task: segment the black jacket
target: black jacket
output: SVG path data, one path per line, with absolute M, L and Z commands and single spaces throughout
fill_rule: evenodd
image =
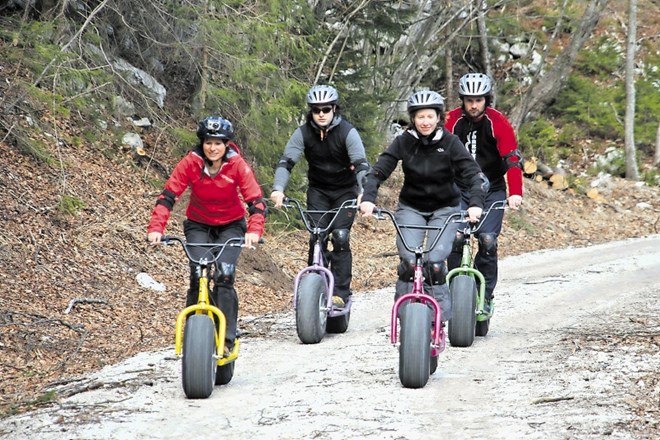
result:
M 382 182 L 388 178 L 401 160 L 404 177 L 404 182 L 398 199 L 401 203 L 423 212 L 431 212 L 444 207 L 458 206 L 460 202 L 460 191 L 456 184 L 457 178 L 469 183 L 470 195 L 469 205 L 483 208 L 485 195 L 488 189 L 488 181 L 478 166 L 459 139 L 444 128 L 440 128 L 433 134 L 426 138 L 419 138 L 417 131 L 409 130 L 396 137 L 380 156 L 366 178 L 362 200 L 375 203 L 378 188 Z

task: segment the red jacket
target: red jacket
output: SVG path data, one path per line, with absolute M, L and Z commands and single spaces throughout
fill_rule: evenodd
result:
M 517 143 L 514 130 L 507 118 L 499 111 L 491 107 L 487 107 L 484 116 L 477 122 L 473 121 L 463 113 L 463 108 L 458 107 L 448 113 L 445 126 L 449 131 L 458 136 L 491 182 L 490 191 L 505 190 L 507 186 L 504 180 L 505 174 L 509 195 L 522 195 L 523 189 L 521 168 L 517 166 L 510 166 L 512 161 L 517 164 L 518 160 L 515 156 L 508 160 L 508 155 L 517 150 Z
M 164 233 L 165 227 L 170 216 L 173 204 L 187 188 L 191 188 L 190 198 L 186 213 L 188 219 L 207 225 L 224 225 L 245 217 L 246 211 L 245 204 L 262 199 L 262 192 L 250 166 L 238 152 L 237 146 L 229 141 L 227 158 L 216 175 L 212 177 L 205 173 L 204 160 L 198 151 L 191 151 L 174 168 L 154 209 L 148 227 L 148 232 Z M 248 217 L 248 232 L 263 235 L 265 220 L 265 215 L 257 210 Z

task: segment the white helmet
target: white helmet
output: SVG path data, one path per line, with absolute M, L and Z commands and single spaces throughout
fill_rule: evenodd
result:
M 339 98 L 338 92 L 334 87 L 326 85 L 317 85 L 312 87 L 309 91 L 307 95 L 307 101 L 308 105 L 329 104 L 336 104 Z
M 434 91 L 424 90 L 413 93 L 407 101 L 407 110 L 410 115 L 420 109 L 434 109 L 441 113 L 444 111 L 444 99 L 440 94 Z
M 462 76 L 459 80 L 459 96 L 470 96 L 477 97 L 490 95 L 492 88 L 492 84 L 491 80 L 487 75 L 480 73 L 470 73 Z

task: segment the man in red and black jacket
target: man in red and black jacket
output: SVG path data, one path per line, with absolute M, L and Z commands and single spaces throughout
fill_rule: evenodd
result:
M 522 157 L 517 147 L 516 135 L 509 121 L 503 114 L 491 107 L 492 95 L 492 81 L 487 75 L 479 73 L 469 73 L 459 79 L 459 96 L 463 104 L 448 113 L 445 127 L 451 132 L 457 135 L 490 181 L 490 187 L 484 206 L 487 210 L 493 202 L 506 200 L 510 208 L 518 210 L 522 203 Z M 486 312 L 490 311 L 494 291 L 498 276 L 497 239 L 501 231 L 504 214 L 504 210 L 493 210 L 485 219 L 478 232 L 479 250 L 475 258 L 475 267 L 483 274 L 486 281 Z M 462 246 L 464 237 L 459 233 L 447 262 L 450 270 L 460 265 Z M 469 198 L 468 188 L 459 182 L 464 204 Z

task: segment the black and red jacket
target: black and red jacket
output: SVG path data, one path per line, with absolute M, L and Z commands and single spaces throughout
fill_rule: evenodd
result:
M 518 152 L 516 137 L 514 130 L 507 118 L 500 112 L 491 107 L 486 107 L 485 113 L 481 119 L 475 122 L 463 112 L 463 108 L 459 107 L 448 113 L 445 127 L 460 139 L 490 181 L 490 191 L 506 190 L 508 182 L 508 195 L 522 195 L 522 182 L 521 157 Z M 506 183 L 504 178 L 506 174 Z
M 228 141 L 226 154 L 219 172 L 214 176 L 210 176 L 206 171 L 201 149 L 192 150 L 178 163 L 172 172 L 153 210 L 151 219 L 148 226 L 148 232 L 156 232 L 163 233 L 175 202 L 187 188 L 191 189 L 190 199 L 186 212 L 187 218 L 196 222 L 212 226 L 223 225 L 242 219 L 246 214 L 246 203 L 251 204 L 256 201 L 262 204 L 262 192 L 251 168 L 240 154 L 237 145 Z M 248 232 L 263 236 L 265 220 L 264 208 L 254 210 L 248 218 Z

